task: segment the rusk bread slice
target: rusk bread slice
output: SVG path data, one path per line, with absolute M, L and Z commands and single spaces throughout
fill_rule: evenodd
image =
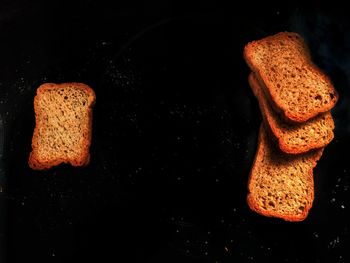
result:
M 244 49 L 244 58 L 251 69 L 257 76 L 258 80 L 263 83 L 269 97 L 278 111 L 282 112 L 285 118 L 295 122 L 304 122 L 314 117 L 320 113 L 327 112 L 334 106 L 338 99 L 338 95 L 329 78 L 312 62 L 309 50 L 301 36 L 297 33 L 281 32 L 281 33 L 248 43 Z
M 32 142 L 32 151 L 30 154 L 28 163 L 31 168 L 36 170 L 47 169 L 62 163 L 69 163 L 74 166 L 84 166 L 88 164 L 90 159 L 89 149 L 91 141 L 92 125 L 92 107 L 95 101 L 95 92 L 88 86 L 81 83 L 67 83 L 59 84 L 47 83 L 40 86 L 37 91 L 34 101 L 35 118 L 36 124 L 33 135 Z
M 322 154 L 323 149 L 314 150 L 304 154 L 296 155 L 289 155 L 282 152 L 278 149 L 268 137 L 268 135 L 263 125 L 260 126 L 259 139 L 258 147 L 254 162 L 251 171 L 248 184 L 248 192 L 247 201 L 250 208 L 261 215 L 283 219 L 287 221 L 301 221 L 306 218 L 313 202 L 314 196 L 314 192 L 313 169 Z
M 295 154 L 305 153 L 310 150 L 324 147 L 331 142 L 334 137 L 333 131 L 334 127 L 334 122 L 330 112 L 322 113 L 306 122 L 302 123 L 291 124 L 284 121 L 272 108 L 267 100 L 266 96 L 263 89 L 253 73 L 249 74 L 249 83 L 254 94 L 257 97 L 264 121 L 278 141 L 279 148 L 286 153 Z

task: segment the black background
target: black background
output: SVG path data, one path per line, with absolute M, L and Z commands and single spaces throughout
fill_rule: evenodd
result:
M 261 8 L 249 2 L 237 7 L 206 1 L 196 4 L 181 5 L 174 1 L 118 1 L 113 4 L 102 1 L 2 1 L 0 15 L 0 96 L 1 134 L 5 132 L 5 139 L 0 174 L 2 192 L 0 196 L 0 262 L 253 262 L 347 262 L 349 258 L 349 185 L 350 109 L 349 105 L 350 25 L 346 8 L 279 6 Z M 300 223 L 289 223 L 276 219 L 262 217 L 250 211 L 246 203 L 247 181 L 256 148 L 258 128 L 261 121 L 260 111 L 247 82 L 249 71 L 242 57 L 243 46 L 249 41 L 286 30 L 299 32 L 309 45 L 314 60 L 331 78 L 341 97 L 332 112 L 336 122 L 335 139 L 327 148 L 314 171 L 315 185 L 315 201 L 307 219 Z M 33 100 L 36 88 L 44 82 L 66 82 L 71 81 L 83 82 L 94 88 L 97 99 L 94 111 L 91 163 L 87 168 L 75 168 L 65 165 L 43 172 L 29 170 L 27 163 L 34 123 Z

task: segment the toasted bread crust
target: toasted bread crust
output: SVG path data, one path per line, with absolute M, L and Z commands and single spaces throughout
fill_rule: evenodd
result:
M 79 83 L 72 82 L 70 83 L 64 83 L 60 84 L 48 83 L 43 84 L 37 89 L 37 93 L 34 99 L 34 108 L 36 120 L 36 123 L 32 139 L 32 150 L 29 156 L 28 164 L 32 169 L 37 170 L 45 170 L 58 165 L 62 163 L 69 163 L 73 166 L 85 166 L 89 163 L 90 159 L 89 147 L 91 143 L 92 129 L 92 108 L 95 103 L 96 98 L 93 90 L 87 84 Z M 38 142 L 39 138 L 39 129 L 44 127 L 39 127 L 38 123 L 38 119 L 41 113 L 40 107 L 37 105 L 40 100 L 42 95 L 46 91 L 52 89 L 65 88 L 68 86 L 73 86 L 84 91 L 89 95 L 88 104 L 88 124 L 85 130 L 84 130 L 87 135 L 83 141 L 83 150 L 80 155 L 76 158 L 65 158 L 63 155 L 61 158 L 57 158 L 45 161 L 40 159 L 37 155 L 38 149 L 40 146 Z
M 313 170 L 321 156 L 323 152 L 323 149 L 315 150 L 302 155 L 311 163 L 312 168 L 307 171 L 307 181 L 308 191 L 307 202 L 305 207 L 302 212 L 298 214 L 287 213 L 282 213 L 277 211 L 271 210 L 270 211 L 262 208 L 257 201 L 255 193 L 258 191 L 254 186 L 254 182 L 258 179 L 256 176 L 260 165 L 263 161 L 267 147 L 273 147 L 271 143 L 265 130 L 264 125 L 261 125 L 259 135 L 258 143 L 258 147 L 252 167 L 249 177 L 248 182 L 248 189 L 247 202 L 250 209 L 263 216 L 279 218 L 288 221 L 294 222 L 299 221 L 303 221 L 307 216 L 312 205 L 314 198 L 314 191 Z M 300 155 L 293 157 L 296 158 L 300 158 Z M 270 176 L 268 173 L 264 176 Z M 290 158 L 290 156 L 286 158 Z
M 244 49 L 244 57 L 248 65 L 257 76 L 259 80 L 264 83 L 264 88 L 266 88 L 268 95 L 273 103 L 273 107 L 283 114 L 285 118 L 293 122 L 304 122 L 314 117 L 320 113 L 326 112 L 333 108 L 338 99 L 338 95 L 327 75 L 325 74 L 312 62 L 310 53 L 308 48 L 301 36 L 295 33 L 286 32 L 282 32 L 275 35 L 264 38 L 260 40 L 249 42 Z M 307 70 L 318 76 L 318 79 L 322 82 L 327 84 L 328 90 L 332 95 L 328 103 L 326 103 L 321 107 L 312 107 L 309 111 L 301 113 L 289 109 L 286 104 L 273 87 L 273 84 L 267 75 L 272 73 L 270 72 L 266 72 L 260 64 L 255 62 L 254 58 L 257 48 L 258 48 L 264 45 L 269 45 L 269 43 L 275 43 L 281 41 L 291 41 L 289 38 L 293 39 L 294 43 L 300 54 L 293 54 L 303 56 L 302 60 L 307 64 Z
M 264 122 L 278 141 L 279 148 L 283 151 L 290 154 L 298 154 L 307 152 L 310 150 L 324 147 L 330 143 L 334 137 L 333 131 L 334 127 L 334 122 L 330 112 L 323 113 L 304 123 L 297 123 L 292 125 L 284 123 L 284 119 L 279 117 L 277 113 L 273 111 L 270 105 L 269 105 L 263 89 L 253 73 L 250 73 L 248 80 L 255 96 L 257 97 L 262 114 Z M 301 131 L 305 137 L 311 138 L 309 141 L 296 144 L 289 144 L 288 141 L 292 135 Z M 314 139 L 315 135 L 312 130 L 324 121 L 326 124 L 326 128 Z

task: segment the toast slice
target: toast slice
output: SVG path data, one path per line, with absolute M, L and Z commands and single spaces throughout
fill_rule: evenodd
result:
M 289 155 L 282 152 L 278 149 L 268 137 L 268 135 L 263 125 L 260 126 L 259 139 L 258 147 L 253 165 L 251 171 L 248 184 L 248 190 L 247 201 L 250 208 L 261 215 L 283 219 L 287 221 L 301 221 L 306 218 L 313 202 L 314 196 L 314 192 L 313 169 L 323 152 L 322 148 L 304 154 L 296 155 Z
M 330 112 L 322 113 L 308 121 L 303 123 L 290 124 L 286 122 L 270 106 L 263 89 L 255 77 L 254 73 L 249 74 L 249 84 L 255 96 L 257 97 L 262 114 L 264 122 L 268 127 L 276 138 L 280 149 L 284 152 L 292 154 L 297 154 L 304 153 L 310 150 L 324 147 L 330 143 L 334 137 L 333 131 L 334 127 L 334 122 Z
M 92 107 L 95 102 L 95 92 L 88 86 L 81 83 L 67 83 L 59 84 L 47 83 L 42 85 L 37 89 L 37 93 L 34 100 L 34 105 L 36 124 L 32 139 L 32 151 L 30 154 L 28 163 L 31 168 L 37 170 L 48 169 L 62 163 L 69 163 L 74 166 L 84 166 L 88 164 L 90 159 L 89 149 L 91 141 L 92 125 Z
M 338 95 L 329 78 L 312 62 L 309 50 L 301 36 L 297 33 L 281 32 L 281 33 L 248 43 L 244 49 L 244 57 L 248 65 L 256 75 L 259 81 L 263 83 L 269 97 L 274 104 L 273 107 L 280 111 L 286 119 L 295 122 L 304 122 L 314 117 L 320 113 L 329 111 L 337 102 Z

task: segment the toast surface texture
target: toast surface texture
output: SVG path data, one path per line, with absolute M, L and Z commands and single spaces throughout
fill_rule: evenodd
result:
M 248 184 L 248 190 L 247 201 L 250 208 L 261 215 L 283 219 L 287 221 L 301 221 L 306 218 L 313 202 L 314 196 L 314 192 L 313 169 L 322 154 L 323 149 L 318 149 L 304 154 L 296 155 L 291 155 L 283 153 L 271 142 L 263 125 L 260 126 L 259 139 L 258 147 L 254 162 L 251 171 Z
M 73 166 L 84 166 L 88 164 L 90 159 L 89 147 L 91 143 L 92 123 L 92 108 L 95 102 L 95 92 L 88 86 L 81 83 L 64 83 L 60 84 L 46 83 L 38 88 L 34 101 L 35 119 L 36 123 L 32 139 L 32 151 L 30 154 L 28 163 L 31 168 L 37 170 L 49 169 L 62 163 L 69 163 Z
M 263 83 L 269 97 L 273 103 L 273 107 L 282 113 L 285 118 L 293 122 L 304 122 L 314 117 L 320 113 L 328 112 L 337 102 L 338 95 L 329 78 L 312 62 L 309 50 L 301 36 L 297 33 L 285 32 L 281 33 L 248 43 L 244 49 L 244 57 L 248 65 L 255 74 L 259 81 Z
M 267 99 L 263 89 L 253 73 L 249 74 L 249 84 L 255 96 L 258 100 L 264 121 L 278 141 L 279 148 L 284 152 L 292 154 L 297 154 L 304 153 L 310 150 L 324 147 L 330 143 L 334 137 L 333 131 L 334 127 L 334 122 L 330 112 L 322 113 L 306 122 L 302 123 L 291 124 L 284 121 L 279 114 L 274 111 L 270 105 Z

